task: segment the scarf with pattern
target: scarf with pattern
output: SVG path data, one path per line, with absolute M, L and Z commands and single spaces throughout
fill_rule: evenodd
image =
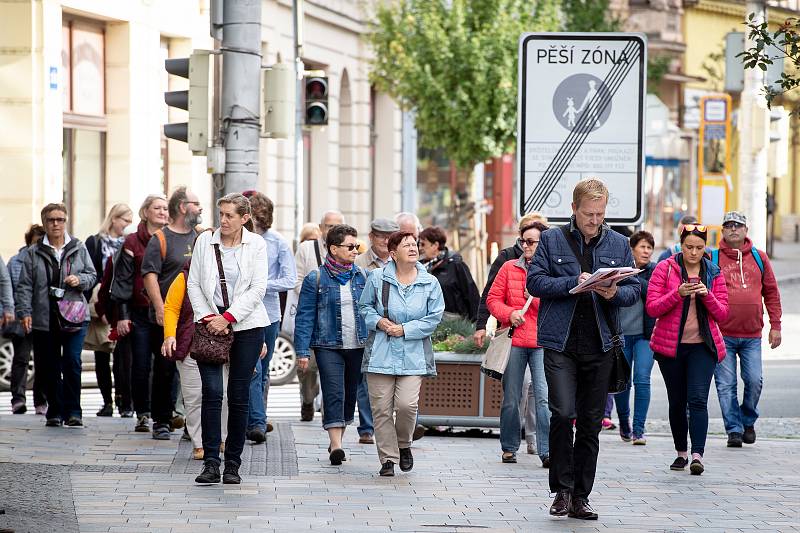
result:
M 356 269 L 355 264 L 342 264 L 333 259 L 332 254 L 328 253 L 326 257 L 324 265 L 323 265 L 327 270 L 330 276 L 342 285 L 346 285 L 351 280 L 355 273 Z

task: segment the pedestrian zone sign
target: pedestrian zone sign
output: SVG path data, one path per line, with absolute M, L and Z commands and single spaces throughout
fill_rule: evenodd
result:
M 646 91 L 646 36 L 638 33 L 526 33 L 520 37 L 518 89 L 518 215 L 538 210 L 555 222 L 568 221 L 571 215 L 572 190 L 577 182 L 588 177 L 598 177 L 608 186 L 610 195 L 605 221 L 622 224 L 640 224 L 644 217 L 644 115 Z

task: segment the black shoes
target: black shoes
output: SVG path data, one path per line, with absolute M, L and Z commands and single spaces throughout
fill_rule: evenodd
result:
M 112 417 L 113 415 L 113 406 L 111 403 L 107 403 L 103 405 L 103 406 L 96 414 L 96 416 L 101 417 Z
M 688 463 L 688 459 L 683 457 L 677 457 L 674 462 L 670 466 L 670 470 L 676 471 L 680 471 L 684 470 Z
M 214 462 L 209 461 L 204 463 L 201 473 L 195 478 L 195 482 L 202 485 L 216 484 L 220 482 L 220 475 L 219 466 Z
M 247 439 L 253 441 L 254 444 L 263 444 L 266 440 L 266 436 L 262 430 L 258 429 L 253 429 L 247 432 Z
M 743 438 L 742 434 L 736 432 L 732 432 L 728 434 L 727 447 L 738 448 L 742 448 Z M 756 436 L 753 436 L 754 441 Z
M 693 475 L 701 475 L 704 471 L 704 467 L 701 461 L 697 459 L 692 459 L 690 466 L 690 473 Z
M 555 516 L 565 516 L 571 511 L 571 492 L 567 489 L 563 489 L 558 491 L 552 504 L 549 510 L 549 514 Z
M 162 424 L 154 424 L 152 434 L 152 438 L 156 440 L 170 440 L 171 433 L 169 424 Z
M 568 513 L 568 517 L 584 520 L 598 520 L 598 515 L 591 507 L 587 498 L 574 498 L 570 509 Z
M 313 421 L 314 415 L 314 406 L 313 402 L 311 403 L 303 403 L 301 406 L 301 421 L 306 422 Z
M 135 428 L 135 432 L 150 432 L 150 421 L 149 416 L 145 415 L 138 416 L 137 422 Z
M 75 428 L 83 428 L 84 426 L 82 419 L 78 417 L 73 416 L 68 419 L 68 420 L 65 425 L 68 427 Z
M 345 454 L 344 449 L 338 448 L 330 451 L 329 456 L 330 461 L 332 465 L 337 466 L 341 465 L 345 458 Z
M 120 417 L 123 418 L 133 418 L 134 414 L 134 412 L 130 410 L 124 410 L 120 411 Z
M 399 466 L 402 472 L 407 472 L 413 469 L 414 463 L 413 456 L 410 448 L 400 448 L 399 451 L 400 458 L 399 461 Z
M 549 456 L 545 457 L 544 456 L 541 460 L 542 464 L 542 468 L 546 468 L 549 469 L 550 467 L 551 462 Z
M 742 441 L 747 444 L 754 444 L 756 440 L 756 433 L 753 426 L 748 426 L 744 428 L 744 433 L 742 437 Z
M 379 475 L 385 477 L 389 477 L 394 476 L 394 462 L 390 460 L 385 462 L 382 466 L 381 470 L 379 471 Z
M 234 463 L 230 461 L 226 461 L 224 471 L 222 478 L 223 484 L 241 484 L 241 478 L 238 472 L 239 466 Z
M 46 421 L 46 427 L 61 427 L 63 424 L 62 418 L 55 417 L 53 418 L 48 418 Z
M 517 460 L 516 453 L 512 452 L 503 452 L 501 456 L 501 459 L 502 463 L 517 463 Z

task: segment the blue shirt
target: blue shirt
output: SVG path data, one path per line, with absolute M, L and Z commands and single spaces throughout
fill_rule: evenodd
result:
M 279 292 L 294 290 L 297 278 L 296 267 L 294 257 L 288 245 L 280 233 L 271 228 L 261 235 L 266 241 L 268 269 L 268 279 L 266 291 L 263 301 L 270 323 L 279 322 L 281 318 Z

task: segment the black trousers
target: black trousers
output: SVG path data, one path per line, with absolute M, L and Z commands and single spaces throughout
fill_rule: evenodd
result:
M 114 379 L 115 401 L 118 411 L 121 413 L 125 411 L 133 411 L 131 384 L 131 343 L 130 335 L 118 339 L 113 354 L 113 361 L 112 366 Z
M 549 483 L 551 492 L 568 489 L 574 497 L 587 498 L 591 492 L 595 476 L 601 427 L 612 365 L 610 353 L 580 354 L 544 349 L 544 364 L 547 383 L 551 416 L 549 440 L 551 465 L 549 471 Z M 573 442 L 572 419 L 576 419 L 576 429 Z
M 95 361 L 95 374 L 98 386 L 105 404 L 112 404 L 112 382 L 111 359 L 111 354 L 103 351 L 94 351 Z
M 28 379 L 28 365 L 30 360 L 32 349 L 32 337 L 30 333 L 24 336 L 13 336 L 12 341 L 14 352 L 12 363 L 10 382 L 12 397 L 12 404 L 20 401 L 26 403 L 26 390 Z M 46 401 L 44 393 L 44 372 L 43 365 L 34 358 L 33 398 L 35 406 L 45 405 Z

